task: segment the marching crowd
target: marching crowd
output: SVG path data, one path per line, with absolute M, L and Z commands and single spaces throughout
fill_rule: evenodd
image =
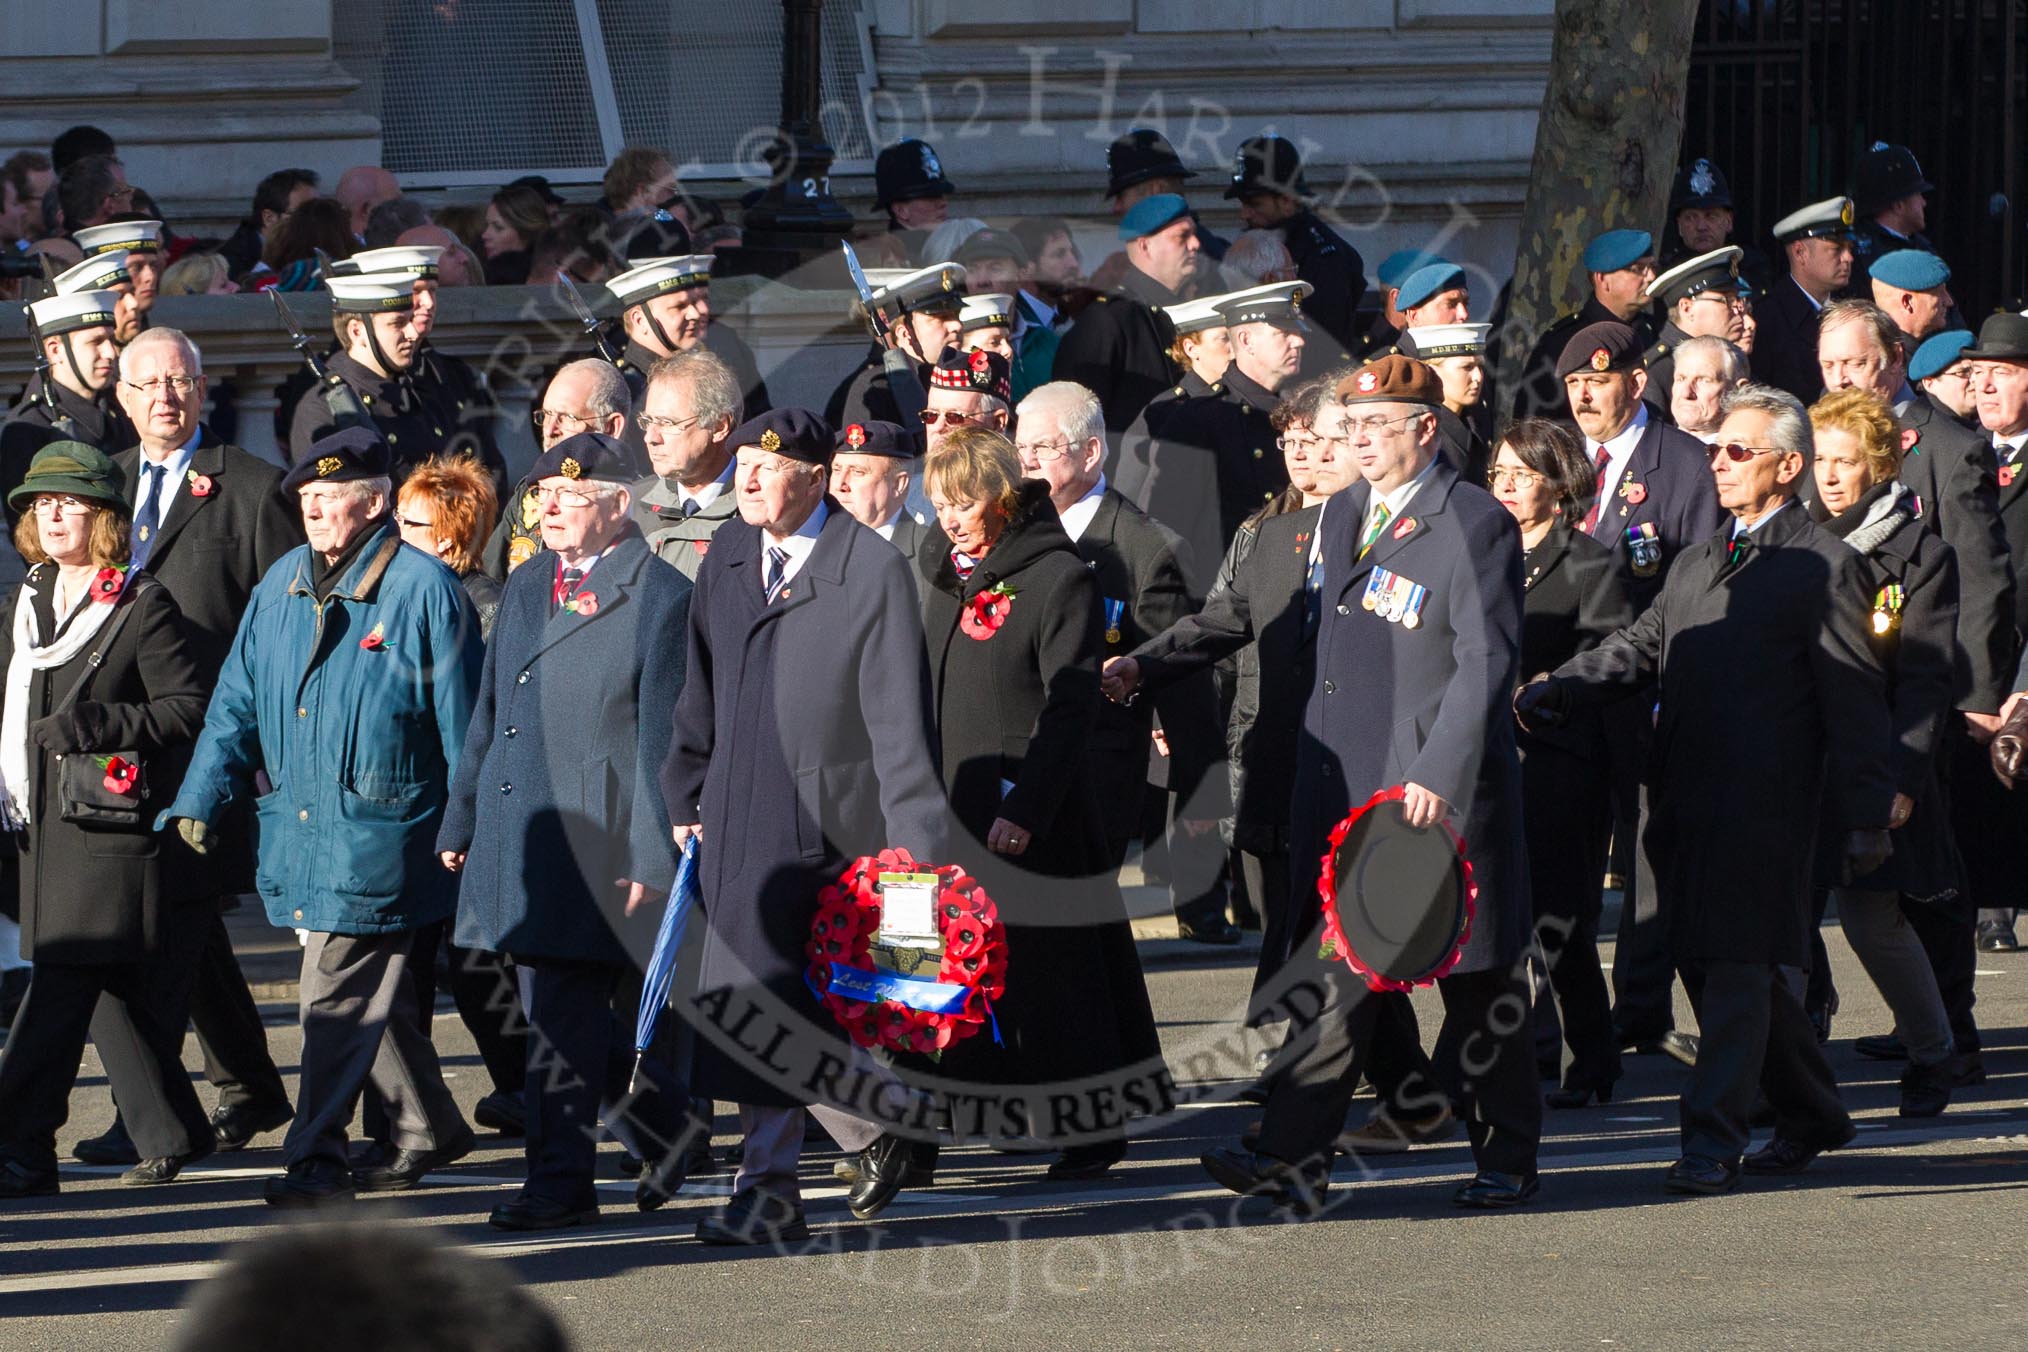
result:
M 491 1224 L 545 1230 L 595 1220 L 598 1144 L 617 1139 L 644 1212 L 711 1168 L 714 1103 L 738 1106 L 734 1194 L 696 1228 L 708 1244 L 792 1241 L 807 1233 L 798 1172 L 807 1132 L 827 1134 L 856 1217 L 934 1181 L 943 1139 L 1049 1151 L 1052 1179 L 1101 1178 L 1175 1094 L 1116 878 L 1134 848 L 1165 871 L 1182 937 L 1216 947 L 1262 932 L 1248 1021 L 1271 1043 L 1246 1091 L 1261 1117 L 1202 1164 L 1220 1184 L 1303 1215 L 1323 1206 L 1334 1152 L 1389 1152 L 1467 1132 L 1476 1165 L 1459 1205 L 1513 1207 L 1537 1195 L 1541 1113 L 1609 1102 L 1629 1052 L 1683 1060 L 1682 1153 L 1663 1186 L 1697 1194 L 1803 1168 L 1856 1133 L 1823 1051 L 1839 1003 L 1820 933 L 1830 911 L 1894 1015 L 1858 1051 L 1903 1064 L 1900 1113 L 1932 1117 L 1984 1073 L 1972 991 L 1976 949 L 2013 949 L 2028 599 L 2011 562 L 2028 544 L 2028 317 L 1961 321 L 1923 223 L 1929 183 L 1905 147 L 1864 154 L 1850 195 L 1795 207 L 1761 250 L 1737 241 L 1725 176 L 1705 159 L 1680 171 L 1662 232 L 1607 230 L 1583 250 L 1587 302 L 1541 334 L 1504 389 L 1466 269 L 1425 250 L 1366 264 L 1316 213 L 1294 145 L 1270 135 L 1243 142 L 1224 188 L 1246 230 L 1221 241 L 1191 211 L 1187 168 L 1158 133 L 1116 139 L 1106 162 L 1119 250 L 1083 277 L 1070 225 L 1040 218 L 1002 229 L 949 212 L 956 189 L 925 142 L 888 147 L 859 307 L 873 347 L 821 410 L 776 403 L 709 299 L 719 235 L 652 152 L 629 151 L 601 206 L 569 207 L 540 180 L 509 186 L 486 208 L 483 278 L 500 285 L 565 273 L 612 293 L 618 325 L 546 377 L 532 469 L 509 476 L 484 373 L 429 346 L 437 289 L 478 264 L 428 216 L 372 238 L 399 185 L 323 200 L 311 179 L 261 187 L 245 239 L 205 247 L 132 210 L 114 146 L 79 135 L 39 189 L 31 156 L 6 166 L 10 218 L 39 202 L 52 281 L 28 305 L 39 371 L 0 439 L 0 487 L 25 571 L 8 611 L 0 772 L 7 855 L 0 954 L 13 1025 L 0 1060 L 0 1198 L 56 1195 L 59 1134 L 88 1039 L 104 1061 L 120 1120 L 74 1152 L 144 1186 L 287 1125 L 266 1201 L 287 1208 L 415 1187 L 474 1147 L 429 1035 L 440 971 L 491 1080 L 473 1120 L 525 1140 L 527 1181 Z M 1006 980 L 990 1031 L 929 1054 L 867 1054 L 833 1022 L 805 970 L 819 896 L 853 860 L 892 849 L 967 871 L 1006 921 Z M 1428 1053 L 1406 994 L 1364 974 L 1320 912 L 1345 820 L 1380 793 L 1410 833 L 1453 832 L 1475 886 L 1474 913 L 1436 973 L 1444 1024 Z M 333 343 L 284 396 L 286 467 L 259 461 L 203 420 L 211 391 L 197 344 L 148 316 L 171 253 L 234 280 L 330 293 Z M 302 938 L 300 1077 L 291 1103 L 221 917 L 245 893 Z M 671 891 L 693 861 L 699 912 L 663 1029 L 636 1042 L 634 1018 Z M 1609 982 L 1597 944 L 1607 875 L 1623 894 Z M 193 1024 L 217 1105 L 207 1114 L 181 1058 Z M 318 228 L 329 242 L 292 258 L 261 244 Z M 1347 1130 L 1362 1076 L 1377 1107 Z M 1674 1027 L 1679 980 L 1698 1027 Z

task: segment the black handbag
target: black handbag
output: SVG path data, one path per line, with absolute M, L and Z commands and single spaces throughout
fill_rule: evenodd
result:
M 148 794 L 143 758 L 138 751 L 56 753 L 58 772 L 57 793 L 60 819 L 68 823 L 131 829 L 144 825 L 143 804 Z M 51 714 L 65 713 L 76 703 L 134 608 L 123 595 L 114 616 L 88 658 L 87 667 Z M 123 792 L 107 787 L 106 781 L 114 768 L 122 768 L 129 779 Z M 145 576 L 136 580 L 136 588 L 160 584 Z

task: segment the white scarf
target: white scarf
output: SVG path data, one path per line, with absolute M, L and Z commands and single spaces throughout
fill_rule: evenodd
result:
M 94 601 L 89 584 L 72 603 L 73 620 L 47 647 L 39 646 L 39 622 L 32 599 L 38 592 L 38 581 L 33 573 L 20 589 L 13 625 L 13 651 L 5 675 L 4 704 L 0 704 L 0 824 L 11 830 L 22 830 L 29 824 L 29 803 L 32 783 L 28 729 L 31 688 L 34 673 L 64 666 L 82 653 L 106 622 L 118 604 Z M 54 588 L 58 572 L 52 566 L 47 583 Z

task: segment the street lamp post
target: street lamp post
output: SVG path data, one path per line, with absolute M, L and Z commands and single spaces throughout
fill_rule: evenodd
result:
M 843 276 L 831 277 L 834 265 L 809 268 L 810 263 L 837 255 L 836 242 L 851 231 L 854 217 L 830 193 L 829 174 L 835 155 L 825 139 L 821 124 L 822 0 L 783 0 L 783 48 L 781 114 L 777 135 L 764 155 L 772 175 L 759 200 L 745 212 L 743 242 L 729 270 L 778 277 L 794 274 L 814 285 L 844 285 Z

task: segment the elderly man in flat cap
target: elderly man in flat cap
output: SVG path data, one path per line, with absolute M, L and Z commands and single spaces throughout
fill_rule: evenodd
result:
M 1541 1107 L 1528 1019 L 1499 1012 L 1526 1006 L 1519 962 L 1530 940 L 1532 914 L 1521 837 L 1520 767 L 1509 701 L 1517 678 L 1523 590 L 1520 537 L 1511 517 L 1486 491 L 1464 483 L 1438 452 L 1442 381 L 1421 361 L 1395 355 L 1366 365 L 1336 387 L 1362 481 L 1343 491 L 1324 514 L 1313 547 L 1323 569 L 1316 667 L 1296 763 L 1290 857 L 1308 867 L 1293 878 L 1293 895 L 1313 895 L 1335 825 L 1379 790 L 1399 787 L 1406 826 L 1422 831 L 1448 821 L 1466 841 L 1479 907 L 1455 964 L 1438 981 L 1446 1012 L 1438 1077 L 1465 1105 L 1477 1175 L 1453 1199 L 1468 1208 L 1513 1206 L 1534 1197 Z M 1286 973 L 1321 985 L 1327 1001 L 1311 1027 L 1293 1029 L 1285 1063 L 1273 1074 L 1255 1149 L 1210 1151 L 1202 1161 L 1215 1180 L 1237 1192 L 1266 1195 L 1298 1215 L 1318 1211 L 1329 1183 L 1332 1152 L 1385 1003 L 1346 962 L 1321 956 L 1314 928 L 1296 946 Z
M 739 520 L 722 526 L 698 573 L 688 624 L 687 673 L 660 785 L 677 842 L 699 840 L 702 903 L 709 920 L 696 992 L 678 1003 L 698 1032 L 697 1092 L 738 1102 L 745 1143 L 733 1197 L 724 1210 L 698 1224 L 700 1241 L 733 1245 L 794 1242 L 808 1235 L 797 1178 L 806 1103 L 840 1145 L 860 1152 L 860 1171 L 847 1202 L 861 1219 L 877 1214 L 898 1191 L 914 1153 L 909 1140 L 864 1120 L 864 1107 L 831 1100 L 850 1049 L 805 982 L 806 947 L 820 889 L 836 881 L 848 861 L 892 847 L 941 864 L 947 835 L 928 663 L 909 564 L 889 543 L 848 515 L 827 490 L 835 443 L 832 427 L 805 409 L 780 409 L 751 420 L 732 433 Z
M 416 931 L 449 917 L 456 904 L 454 881 L 433 856 L 450 773 L 463 748 L 483 656 L 477 617 L 456 575 L 402 541 L 391 518 L 390 455 L 374 428 L 349 428 L 314 442 L 281 485 L 300 505 L 308 543 L 282 556 L 257 585 L 213 691 L 205 726 L 178 796 L 160 818 L 202 854 L 230 805 L 251 799 L 260 826 L 256 884 L 273 925 L 307 931 L 301 979 L 302 1065 L 296 1116 L 283 1145 L 286 1175 L 267 1180 L 266 1201 L 276 1206 L 307 1206 L 369 1191 L 403 1190 L 470 1150 L 473 1135 L 444 1084 L 435 1051 L 421 1026 L 407 965 Z M 384 1164 L 353 1174 L 347 1163 L 346 1128 L 368 1083 L 388 1107 L 396 1153 Z M 265 771 L 273 790 L 255 799 L 255 771 Z

